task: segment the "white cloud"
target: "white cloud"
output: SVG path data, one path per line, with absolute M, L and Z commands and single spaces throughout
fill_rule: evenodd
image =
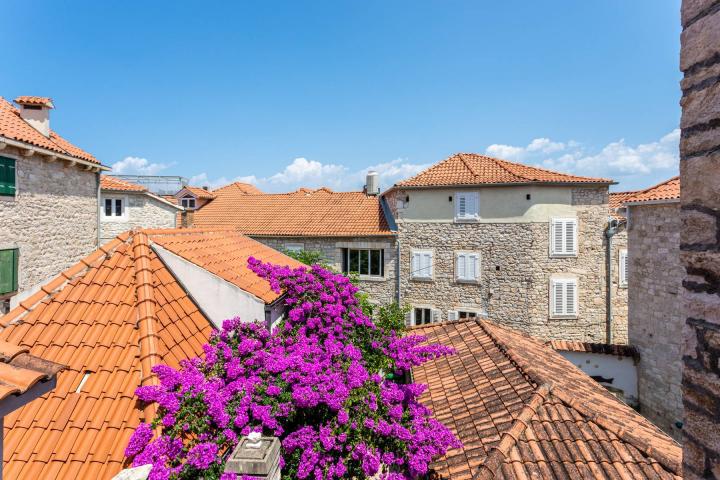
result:
M 621 185 L 620 188 L 638 188 L 651 183 L 648 178 L 659 179 L 677 174 L 679 162 L 679 146 L 680 130 L 676 129 L 657 140 L 649 143 L 628 146 L 624 139 L 609 143 L 596 152 L 589 152 L 589 148 L 577 141 L 555 142 L 547 138 L 536 138 L 525 147 L 499 144 L 490 145 L 485 151 L 489 155 L 579 175 L 608 177 L 630 185 Z
M 172 166 L 174 164 L 155 163 L 151 163 L 145 158 L 129 156 L 111 165 L 112 171 L 115 174 L 142 175 L 155 175 L 164 170 Z
M 216 188 L 237 181 L 254 184 L 263 191 L 270 192 L 285 192 L 295 190 L 300 187 L 317 188 L 325 186 L 338 191 L 361 190 L 365 183 L 367 172 L 371 170 L 377 171 L 380 176 L 381 188 L 386 188 L 398 181 L 416 174 L 428 166 L 424 164 L 415 164 L 401 158 L 387 162 L 374 165 L 355 171 L 346 166 L 332 163 L 327 164 L 314 160 L 309 160 L 303 157 L 298 157 L 280 171 L 265 177 L 258 177 L 254 175 L 236 177 L 229 179 L 225 176 L 215 179 L 210 179 L 206 173 L 201 173 L 190 178 L 190 184 Z

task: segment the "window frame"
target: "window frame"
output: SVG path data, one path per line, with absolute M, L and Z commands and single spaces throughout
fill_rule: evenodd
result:
M 566 276 L 568 277 L 555 277 L 550 279 L 549 297 L 549 308 L 550 318 L 559 318 L 570 319 L 579 317 L 579 283 L 578 278 Z M 562 312 L 556 312 L 556 286 L 561 284 L 563 287 L 562 299 L 563 307 Z M 573 303 L 574 312 L 568 312 L 567 289 L 568 284 L 574 284 Z
M 625 247 L 625 249 L 619 249 L 618 256 L 618 283 L 619 287 L 624 288 L 628 287 L 629 274 L 628 269 L 629 271 L 628 255 L 628 251 Z
M 430 305 L 412 305 L 412 309 L 409 313 L 409 325 L 414 326 L 429 325 L 440 322 L 440 311 Z M 425 323 L 417 323 L 416 311 L 418 310 L 427 311 L 429 315 L 429 321 Z
M 128 222 L 128 197 L 124 195 L 101 195 L 100 212 L 100 218 L 102 222 Z M 106 215 L 105 206 L 108 199 L 112 202 L 111 207 L 112 215 Z M 116 210 L 117 201 L 121 201 L 122 214 L 118 216 L 114 214 Z
M 454 221 L 459 223 L 466 222 L 477 222 L 481 216 L 479 211 L 480 207 L 479 191 L 457 191 L 454 195 Z M 466 197 L 466 205 L 468 201 L 467 196 L 473 205 L 475 213 L 472 215 L 465 215 L 461 216 L 459 211 L 460 201 L 460 197 Z
M 476 284 L 480 282 L 481 276 L 481 260 L 482 258 L 480 252 L 476 251 L 461 250 L 454 253 L 454 278 L 457 283 L 469 283 Z M 473 278 L 466 277 L 460 277 L 459 273 L 459 261 L 460 257 L 465 257 L 465 270 L 468 271 L 468 259 L 471 257 L 476 257 L 476 261 Z
M 197 205 L 197 198 L 194 196 L 189 194 L 180 198 L 180 206 L 181 206 L 187 210 L 195 210 L 198 208 Z M 193 206 L 185 205 L 185 201 L 190 201 L 190 199 L 193 203 Z
M 12 289 L 3 292 L 0 288 L 0 298 L 6 298 L 14 295 L 18 291 L 19 283 L 19 262 L 20 252 L 18 247 L 11 248 L 4 248 L 0 249 L 0 254 L 7 252 L 12 252 L 12 257 L 11 261 L 12 265 L 12 277 L 11 281 Z
M 410 277 L 412 280 L 427 281 L 433 281 L 435 269 L 434 268 L 435 259 L 434 250 L 430 249 L 412 249 L 410 257 Z M 426 275 L 419 275 L 417 274 L 420 270 L 424 270 L 426 269 L 419 264 L 417 270 L 414 266 L 414 259 L 416 255 L 423 256 L 429 254 L 430 258 L 429 273 Z
M 0 185 L 0 199 L 13 200 L 17 197 L 18 191 L 18 175 L 17 168 L 18 160 L 11 156 L 4 155 L 0 155 L 0 162 L 7 161 L 9 166 L 11 164 L 12 172 L 12 185 L 7 187 L 9 191 L 5 192 L 1 183 Z
M 342 269 L 344 274 L 356 273 L 362 279 L 385 279 L 385 249 L 381 247 L 377 248 L 365 247 L 342 247 Z M 363 252 L 367 252 L 367 273 L 355 272 L 350 270 L 350 256 L 352 251 L 358 251 L 358 270 L 360 269 L 359 262 Z M 373 256 L 371 252 L 379 252 L 379 274 L 372 274 L 372 260 Z
M 577 257 L 578 253 L 579 233 L 579 225 L 577 217 L 554 217 L 550 219 L 549 246 L 549 255 L 553 258 L 558 258 Z M 555 252 L 555 245 L 556 233 L 555 224 L 562 222 L 562 252 Z M 569 222 L 574 226 L 573 239 L 573 250 L 568 252 L 567 245 L 567 226 Z

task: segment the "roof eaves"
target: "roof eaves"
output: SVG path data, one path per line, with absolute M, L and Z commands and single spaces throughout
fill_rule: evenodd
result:
M 381 194 L 384 195 L 395 189 L 409 190 L 414 189 L 458 188 L 496 187 L 517 186 L 575 186 L 614 185 L 618 183 L 612 180 L 584 181 L 536 181 L 512 182 L 484 183 L 483 182 L 475 183 L 448 183 L 428 185 L 402 185 L 396 184 Z
M 71 155 L 64 149 L 53 142 L 55 145 L 65 153 L 58 152 L 34 145 L 29 143 L 11 139 L 0 134 L 0 144 L 5 144 L 27 151 L 32 151 L 34 154 L 38 154 L 53 158 L 58 158 L 71 163 L 71 164 L 79 164 L 85 166 L 89 170 L 93 168 L 97 169 L 99 171 L 110 171 L 111 168 L 103 165 L 99 162 L 96 163 Z

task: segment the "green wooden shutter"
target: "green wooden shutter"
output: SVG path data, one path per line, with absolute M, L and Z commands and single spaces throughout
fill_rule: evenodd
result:
M 18 249 L 10 249 L 8 250 L 0 250 L 0 295 L 17 291 L 18 277 Z
M 0 157 L 0 195 L 7 196 L 14 196 L 16 191 L 15 178 L 15 160 L 7 157 Z

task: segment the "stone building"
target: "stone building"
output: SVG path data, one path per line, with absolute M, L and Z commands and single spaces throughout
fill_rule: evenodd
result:
M 720 354 L 720 213 L 720 3 L 716 0 L 683 0 L 682 5 L 682 26 L 680 68 L 684 75 L 681 85 L 683 91 L 680 152 L 680 176 L 682 185 L 680 250 L 681 262 L 684 268 L 683 287 L 685 330 L 683 385 L 683 397 L 685 417 L 684 436 L 684 473 L 686 479 L 705 478 L 720 478 L 720 369 L 718 361 Z
M 54 106 L 51 99 L 43 97 L 20 97 L 15 100 L 17 108 L 0 96 L 0 299 L 5 309 L 7 300 L 12 297 L 14 302 L 23 296 L 17 293 L 27 291 L 77 261 L 97 246 L 98 238 L 98 223 L 97 206 L 99 191 L 99 172 L 107 169 L 93 156 L 70 143 L 50 128 L 50 114 Z
M 335 192 L 326 188 L 313 190 L 304 188 L 294 192 L 278 194 L 253 193 L 233 184 L 213 191 L 215 199 L 194 213 L 193 227 L 212 227 L 223 226 L 232 227 L 261 242 L 279 250 L 312 251 L 322 253 L 325 262 L 338 271 L 357 274 L 361 289 L 370 295 L 372 301 L 383 304 L 396 301 L 397 283 L 396 261 L 397 247 L 391 217 L 386 213 L 381 197 L 363 192 Z
M 680 195 L 679 178 L 675 178 L 629 196 L 624 199 L 628 220 L 628 242 L 629 246 L 628 267 L 629 300 L 628 307 L 628 330 L 629 342 L 639 351 L 638 376 L 638 394 L 641 413 L 676 439 L 680 440 L 683 414 L 681 387 L 681 374 L 682 370 L 681 349 L 682 328 L 681 283 L 683 272 L 679 257 L 680 235 L 681 228 L 679 203 Z
M 413 306 L 409 323 L 417 324 L 485 315 L 502 324 L 523 330 L 539 338 L 576 340 L 605 343 L 625 343 L 627 339 L 626 314 L 621 305 L 617 316 L 609 318 L 607 278 L 607 232 L 610 217 L 608 191 L 611 180 L 568 175 L 475 154 L 456 154 L 409 179 L 398 183 L 383 194 L 398 227 L 401 302 Z M 610 265 L 617 274 L 619 270 L 619 253 L 612 250 Z M 623 296 L 610 298 L 610 305 L 623 304 Z
M 177 221 L 184 208 L 148 191 L 146 187 L 128 182 L 106 175 L 101 175 L 101 196 L 99 206 L 100 226 L 100 236 L 101 242 L 111 240 L 121 233 L 136 228 L 151 228 L 155 229 L 168 228 L 174 228 L 178 225 Z

